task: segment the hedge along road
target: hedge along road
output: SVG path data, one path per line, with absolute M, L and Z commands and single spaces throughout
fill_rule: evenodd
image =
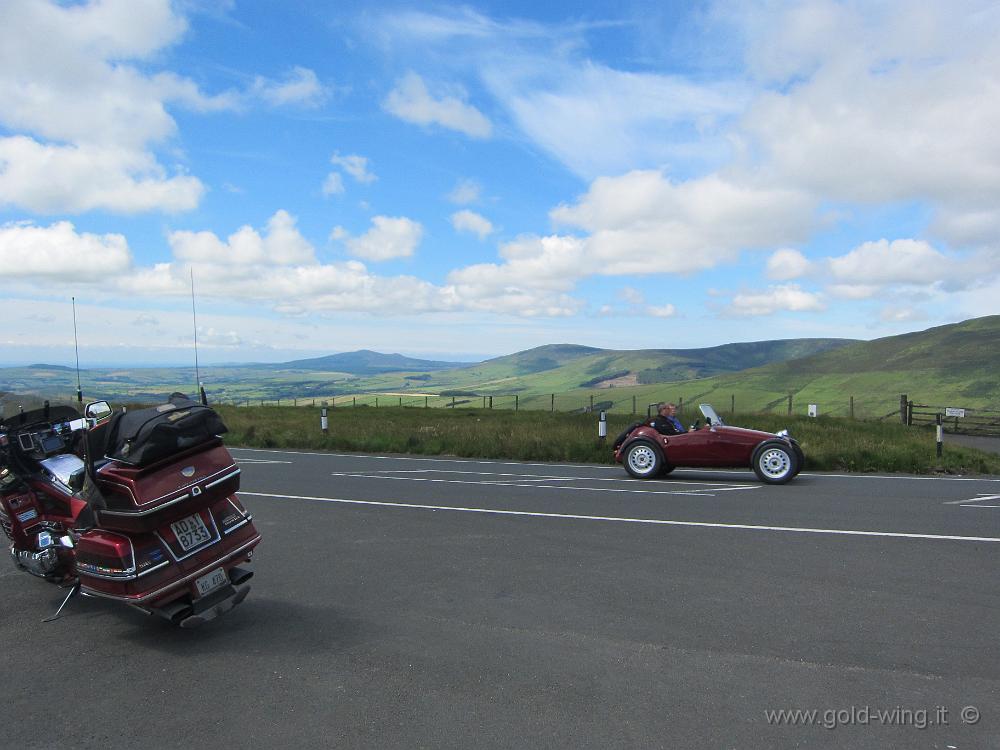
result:
M 62 620 L 42 628 L 36 623 L 57 597 L 51 588 L 21 575 L 0 576 L 0 635 L 22 647 L 9 651 L 15 674 L 35 676 L 14 686 L 12 743 L 39 748 L 71 740 L 76 747 L 184 744 L 178 716 L 198 716 L 197 740 L 241 745 L 359 746 L 778 747 L 996 746 L 1000 733 L 1000 598 L 995 584 L 1000 546 L 1000 480 L 990 479 L 802 475 L 785 487 L 761 486 L 749 472 L 682 472 L 650 483 L 627 479 L 620 467 L 235 450 L 243 471 L 243 497 L 264 535 L 252 594 L 240 608 L 201 631 L 178 631 L 102 602 L 82 601 Z M 38 733 L 48 723 L 46 703 L 63 698 L 86 720 Z M 814 710 L 835 727 L 778 725 L 767 711 Z M 38 701 L 38 676 L 44 679 L 48 701 Z

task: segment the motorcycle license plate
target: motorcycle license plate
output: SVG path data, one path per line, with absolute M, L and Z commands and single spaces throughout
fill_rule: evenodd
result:
M 185 552 L 210 540 L 212 536 L 198 513 L 170 524 L 172 529 L 181 548 Z
M 199 596 L 203 596 L 229 583 L 229 579 L 224 568 L 218 568 L 210 573 L 197 579 L 195 583 Z

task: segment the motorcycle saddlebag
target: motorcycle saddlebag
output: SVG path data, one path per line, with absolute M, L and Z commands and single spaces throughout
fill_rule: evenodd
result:
M 106 457 L 139 467 L 147 466 L 176 453 L 209 441 L 228 431 L 220 416 L 212 408 L 190 401 L 173 400 L 160 406 L 116 414 L 109 428 Z

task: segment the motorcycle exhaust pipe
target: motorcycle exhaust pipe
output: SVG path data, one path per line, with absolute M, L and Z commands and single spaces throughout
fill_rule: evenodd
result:
M 174 624 L 178 624 L 187 618 L 192 614 L 193 610 L 191 605 L 179 601 L 175 601 L 167 604 L 162 607 L 151 608 L 154 613 L 164 618 Z

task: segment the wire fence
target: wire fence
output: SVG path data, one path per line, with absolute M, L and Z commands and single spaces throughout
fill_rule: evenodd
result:
M 642 396 L 632 395 L 611 399 L 604 393 L 583 395 L 576 393 L 523 394 L 480 394 L 462 392 L 458 393 L 432 394 L 369 393 L 358 395 L 280 399 L 222 399 L 216 401 L 239 407 L 298 406 L 329 408 L 452 408 L 495 410 L 569 412 L 585 413 L 602 411 L 648 417 L 655 413 L 658 401 L 650 401 Z M 804 414 L 815 416 L 834 413 L 833 405 L 808 403 L 796 399 L 793 394 L 753 404 L 738 400 L 736 394 L 731 394 L 720 404 L 716 394 L 712 394 L 716 411 L 722 414 L 749 413 Z M 707 399 L 678 396 L 673 401 L 680 416 L 699 417 L 698 405 Z M 850 396 L 845 403 L 838 405 L 837 412 L 845 416 L 855 418 L 855 398 Z M 900 413 L 896 411 L 886 415 L 868 415 L 885 419 Z

